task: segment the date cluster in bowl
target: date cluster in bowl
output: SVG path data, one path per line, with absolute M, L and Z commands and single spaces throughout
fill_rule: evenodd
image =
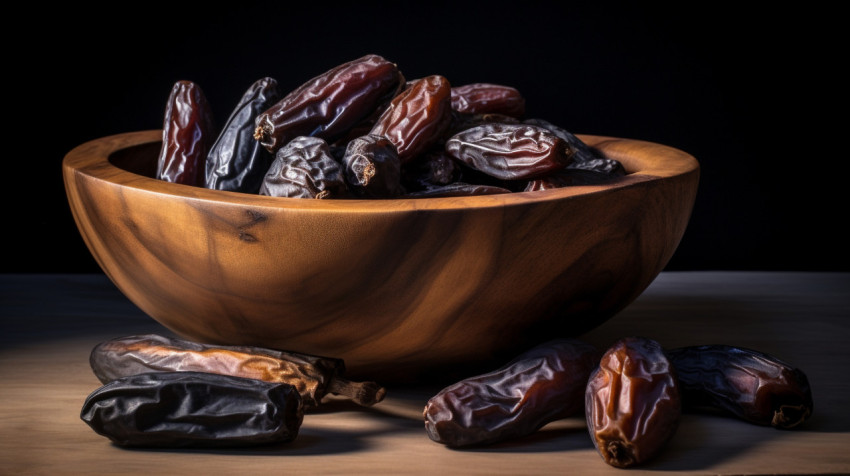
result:
M 215 126 L 211 107 L 199 85 L 185 80 L 175 82 L 167 102 L 163 126 L 163 141 L 157 164 L 157 179 L 212 189 L 294 198 L 404 198 L 481 195 L 543 190 L 574 185 L 597 184 L 626 174 L 621 163 L 606 157 L 563 128 L 539 118 L 525 118 L 525 97 L 515 88 L 501 84 L 476 83 L 454 86 L 441 74 L 407 80 L 397 65 L 380 56 L 371 54 L 334 67 L 284 95 L 274 77 L 256 80 L 245 92 L 221 129 Z

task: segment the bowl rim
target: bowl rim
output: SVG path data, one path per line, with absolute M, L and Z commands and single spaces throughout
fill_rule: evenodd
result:
M 621 161 L 628 172 L 627 175 L 596 185 L 581 185 L 538 191 L 469 196 L 372 199 L 353 198 L 313 200 L 301 198 L 273 197 L 256 194 L 216 190 L 164 181 L 138 174 L 119 167 L 112 162 L 113 155 L 123 150 L 162 141 L 162 130 L 146 130 L 121 133 L 94 139 L 79 145 L 67 153 L 62 162 L 66 183 L 73 176 L 79 174 L 116 185 L 153 193 L 190 199 L 266 207 L 323 211 L 370 212 L 389 212 L 419 210 L 441 210 L 500 207 L 549 202 L 611 191 L 640 183 L 667 179 L 699 172 L 699 164 L 692 155 L 670 146 L 642 140 L 583 134 L 576 134 L 581 140 L 603 152 L 605 156 Z

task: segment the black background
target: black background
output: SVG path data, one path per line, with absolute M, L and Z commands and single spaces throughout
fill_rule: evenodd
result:
M 18 31 L 2 33 L 6 55 L 6 152 L 4 159 L 4 259 L 0 272 L 31 273 L 100 272 L 74 227 L 60 175 L 63 155 L 83 142 L 116 133 L 161 128 L 166 97 L 175 81 L 187 78 L 201 85 L 221 125 L 247 86 L 262 76 L 273 76 L 288 90 L 336 65 L 373 52 L 396 62 L 408 79 L 439 73 L 456 85 L 488 81 L 514 86 L 526 95 L 528 116 L 545 118 L 574 132 L 640 139 L 671 145 L 695 156 L 701 164 L 700 186 L 691 222 L 667 270 L 783 270 L 848 271 L 845 196 L 848 157 L 840 140 L 846 136 L 846 37 L 839 12 L 808 2 L 804 11 L 719 2 L 645 5 L 641 2 L 430 2 L 426 3 L 354 2 L 339 4 L 317 1 L 305 5 L 280 2 L 242 2 L 222 10 L 205 5 L 147 3 L 110 10 L 91 7 L 31 5 L 6 21 Z

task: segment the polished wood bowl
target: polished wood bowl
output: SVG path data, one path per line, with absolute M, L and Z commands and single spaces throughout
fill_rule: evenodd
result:
M 699 166 L 694 157 L 676 148 L 644 141 L 584 135 L 580 138 L 623 164 L 628 174 L 605 185 L 579 186 L 544 191 L 467 197 L 372 200 L 320 200 L 272 197 L 221 191 L 164 182 L 153 178 L 162 134 L 154 130 L 113 135 L 79 145 L 64 157 L 63 172 L 69 203 L 82 237 L 104 272 L 135 305 L 174 333 L 199 342 L 238 345 L 252 345 L 343 358 L 349 375 L 398 381 L 492 367 L 532 344 L 558 336 L 577 336 L 609 319 L 643 292 L 670 260 L 687 227 L 697 191 Z

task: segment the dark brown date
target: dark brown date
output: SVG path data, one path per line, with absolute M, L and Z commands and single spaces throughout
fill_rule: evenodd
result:
M 275 158 L 265 176 L 258 194 L 279 197 L 308 198 L 324 199 L 329 198 L 343 198 L 348 196 L 348 190 L 345 182 L 341 165 L 334 159 L 329 146 L 323 139 L 317 137 L 301 136 L 295 138 L 276 152 Z
M 537 118 L 530 118 L 523 121 L 526 124 L 542 127 L 552 132 L 567 142 L 574 151 L 573 163 L 577 163 L 589 161 L 598 158 L 602 157 L 601 153 L 597 150 L 591 147 L 572 133 L 567 130 L 548 121 Z
M 342 160 L 345 175 L 349 188 L 358 196 L 370 198 L 391 198 L 405 193 L 401 183 L 401 164 L 395 146 L 383 136 L 367 135 L 355 139 L 349 142 Z
M 504 180 L 514 180 L 536 178 L 564 168 L 572 162 L 573 150 L 566 142 L 547 129 L 533 125 L 490 123 L 470 128 L 456 134 L 446 142 L 445 149 L 449 155 L 470 167 L 493 177 Z
M 442 142 L 444 144 L 452 136 L 458 133 L 474 127 L 486 124 L 499 123 L 517 124 L 521 122 L 513 117 L 500 114 L 486 113 L 488 114 L 462 114 L 452 110 L 452 120 L 444 135 Z
M 337 359 L 249 346 L 219 346 L 199 343 L 152 334 L 118 338 L 103 342 L 94 347 L 90 355 L 90 365 L 95 375 L 103 383 L 131 375 L 154 372 L 194 371 L 256 379 L 274 383 L 285 383 L 293 386 L 299 393 L 306 409 L 317 407 L 327 393 L 348 397 L 360 405 L 369 406 L 381 401 L 385 395 L 386 390 L 373 382 L 353 382 L 341 377 L 345 370 L 344 361 Z
M 314 136 L 332 142 L 345 134 L 351 128 L 366 119 L 395 93 L 404 79 L 396 65 L 377 55 L 367 55 L 335 67 L 301 85 L 256 118 L 254 137 L 272 153 L 298 136 Z
M 427 150 L 442 137 L 443 133 L 451 124 L 451 85 L 444 76 L 432 75 L 417 80 L 393 98 L 389 106 L 377 121 L 370 134 L 384 136 L 395 145 L 402 165 L 416 158 Z
M 519 118 L 525 114 L 525 97 L 515 88 L 498 84 L 484 83 L 473 83 L 451 88 L 451 101 L 452 109 L 462 114 L 499 114 Z
M 264 177 L 275 156 L 253 138 L 256 116 L 270 107 L 280 99 L 281 95 L 276 79 L 266 77 L 256 81 L 244 93 L 228 119 L 206 158 L 206 187 L 211 189 L 232 191 L 257 194 Z
M 402 168 L 402 181 L 406 189 L 410 192 L 416 192 L 437 186 L 444 186 L 460 180 L 461 170 L 457 163 L 442 150 L 444 149 L 440 148 L 426 153 L 419 159 L 410 162 Z
M 616 160 L 604 158 L 595 158 L 580 162 L 574 162 L 565 168 L 540 178 L 529 181 L 524 191 L 538 191 L 580 185 L 593 185 L 605 183 L 611 179 L 625 175 L 622 165 Z
M 803 371 L 767 354 L 750 349 L 725 345 L 702 345 L 667 350 L 667 354 L 677 373 L 683 394 L 683 405 L 688 409 L 720 411 L 758 425 L 769 425 L 782 430 L 797 427 L 811 416 L 813 409 L 813 399 L 808 379 Z
M 161 180 L 174 183 L 197 186 L 205 186 L 205 165 L 208 152 L 216 137 L 216 132 L 211 108 L 201 88 L 194 82 L 182 80 L 176 82 L 173 86 L 166 104 L 163 126 L 162 145 L 158 159 L 156 177 Z
M 80 416 L 95 432 L 110 439 L 117 445 L 129 447 L 237 447 L 290 442 L 296 438 L 303 420 L 300 395 L 291 385 L 199 372 L 170 372 L 138 374 L 114 380 L 97 389 L 86 398 Z
M 675 372 L 659 344 L 651 339 L 639 337 L 628 337 L 618 341 L 606 351 L 587 383 L 585 413 L 589 432 L 594 445 L 604 461 L 613 466 L 623 468 L 642 464 L 659 454 L 669 441 L 677 429 L 681 413 L 681 398 Z
M 431 440 L 452 447 L 459 447 L 490 444 L 529 435 L 551 421 L 570 416 L 582 410 L 584 391 L 588 376 L 598 361 L 599 354 L 595 346 L 573 339 L 558 339 L 540 345 L 522 354 L 498 370 L 466 379 L 445 388 L 430 399 L 424 409 L 425 430 Z

